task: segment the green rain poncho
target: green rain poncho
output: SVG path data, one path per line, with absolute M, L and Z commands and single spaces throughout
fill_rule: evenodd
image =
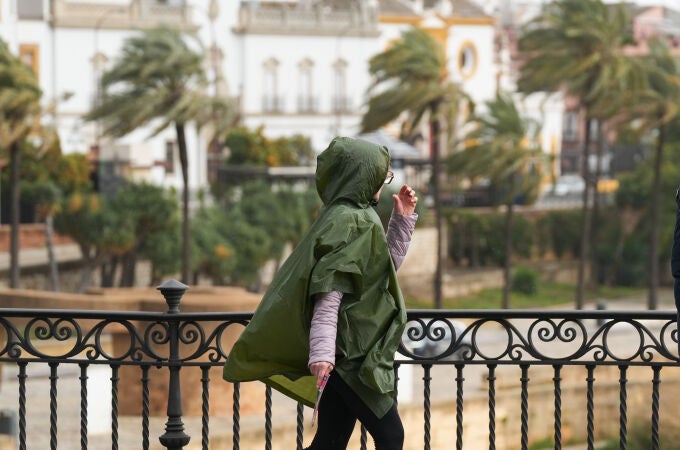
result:
M 339 311 L 335 370 L 377 415 L 381 418 L 393 404 L 395 395 L 393 361 L 406 320 L 404 305 L 382 224 L 369 202 L 383 184 L 389 166 L 389 153 L 385 147 L 349 138 L 336 138 L 317 159 L 316 186 L 323 203 L 319 216 L 305 236 L 277 273 L 249 323 L 233 347 L 223 370 L 223 378 L 231 382 L 260 380 L 287 395 L 312 407 L 316 397 L 316 380 L 308 369 L 310 323 L 313 312 L 314 294 L 335 291 L 344 292 Z

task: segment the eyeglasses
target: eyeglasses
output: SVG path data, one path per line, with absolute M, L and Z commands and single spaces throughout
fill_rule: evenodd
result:
M 392 181 L 394 177 L 394 175 L 392 171 L 387 171 L 386 177 L 384 183 L 385 184 L 390 184 Z

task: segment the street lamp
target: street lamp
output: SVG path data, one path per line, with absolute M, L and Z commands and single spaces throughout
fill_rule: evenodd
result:
M 187 5 L 195 12 L 198 12 L 204 15 L 208 20 L 210 39 L 209 57 L 210 69 L 209 92 L 211 97 L 215 98 L 226 95 L 226 89 L 222 88 L 223 75 L 220 66 L 221 60 L 215 27 L 215 23 L 220 14 L 219 9 L 218 0 L 210 0 L 207 9 L 196 4 Z M 213 130 L 213 134 L 206 146 L 206 155 L 207 166 L 199 169 L 199 177 L 201 180 L 210 179 L 215 176 L 212 167 L 214 158 L 219 159 L 220 149 L 222 147 Z M 203 146 L 199 144 L 199 151 L 203 151 Z M 217 119 L 213 111 L 213 120 Z M 218 126 L 214 123 L 213 126 Z
M 95 98 L 95 106 L 101 106 L 102 89 L 101 84 L 103 62 L 99 50 L 99 31 L 104 22 L 109 16 L 112 13 L 116 13 L 125 12 L 125 7 L 119 6 L 106 8 L 98 17 L 95 23 L 94 30 L 94 49 L 93 62 L 95 70 L 95 83 L 96 87 Z M 100 147 L 101 127 L 99 121 L 96 122 L 95 144 L 98 152 Z
M 208 7 L 206 9 L 196 4 L 186 5 L 193 10 L 198 11 L 208 19 L 209 24 L 210 44 L 209 54 L 210 62 L 210 68 L 212 75 L 210 82 L 211 94 L 214 98 L 220 94 L 219 90 L 218 81 L 221 77 L 221 72 L 219 68 L 218 54 L 218 50 L 215 27 L 215 22 L 219 14 L 218 0 L 210 0 Z

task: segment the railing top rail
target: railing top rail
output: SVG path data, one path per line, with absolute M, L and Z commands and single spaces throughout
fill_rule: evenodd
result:
M 465 318 L 476 319 L 480 318 L 519 319 L 559 318 L 576 319 L 640 319 L 673 320 L 677 319 L 677 313 L 672 310 L 651 311 L 647 310 L 579 310 L 533 309 L 511 310 L 501 309 L 408 309 L 407 313 L 408 319 L 433 318 Z M 97 310 L 15 308 L 0 308 L 0 317 L 29 317 L 40 316 L 100 319 L 104 318 L 134 320 L 154 320 L 170 317 L 174 320 L 206 320 L 217 321 L 225 319 L 232 320 L 249 320 L 253 316 L 253 311 L 219 312 L 184 312 L 169 314 L 164 311 L 153 312 L 149 311 Z
M 58 318 L 91 319 L 132 320 L 141 320 L 148 321 L 161 319 L 166 320 L 170 319 L 175 321 L 180 320 L 217 321 L 227 319 L 231 321 L 251 320 L 253 312 L 229 312 L 169 313 L 165 311 L 135 311 L 113 310 L 88 310 L 66 309 L 36 309 L 14 308 L 0 308 L 0 317 L 34 317 L 38 316 Z
M 498 309 L 444 309 L 440 310 L 420 309 L 409 309 L 407 313 L 409 318 L 417 319 L 422 318 L 491 318 L 514 319 L 560 318 L 577 319 L 642 319 L 675 320 L 677 316 L 676 312 L 672 310 L 659 311 L 641 310 L 574 310 L 552 309 L 520 309 L 516 310 Z

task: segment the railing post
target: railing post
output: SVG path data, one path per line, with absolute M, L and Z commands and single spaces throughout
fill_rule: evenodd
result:
M 162 445 L 169 450 L 181 450 L 190 442 L 190 436 L 185 433 L 182 418 L 182 408 L 180 375 L 181 363 L 179 359 L 179 352 L 178 321 L 171 319 L 170 315 L 179 313 L 179 306 L 181 298 L 189 287 L 175 280 L 169 280 L 158 287 L 168 304 L 168 331 L 169 353 L 168 363 L 169 369 L 169 380 L 166 431 L 159 439 Z

